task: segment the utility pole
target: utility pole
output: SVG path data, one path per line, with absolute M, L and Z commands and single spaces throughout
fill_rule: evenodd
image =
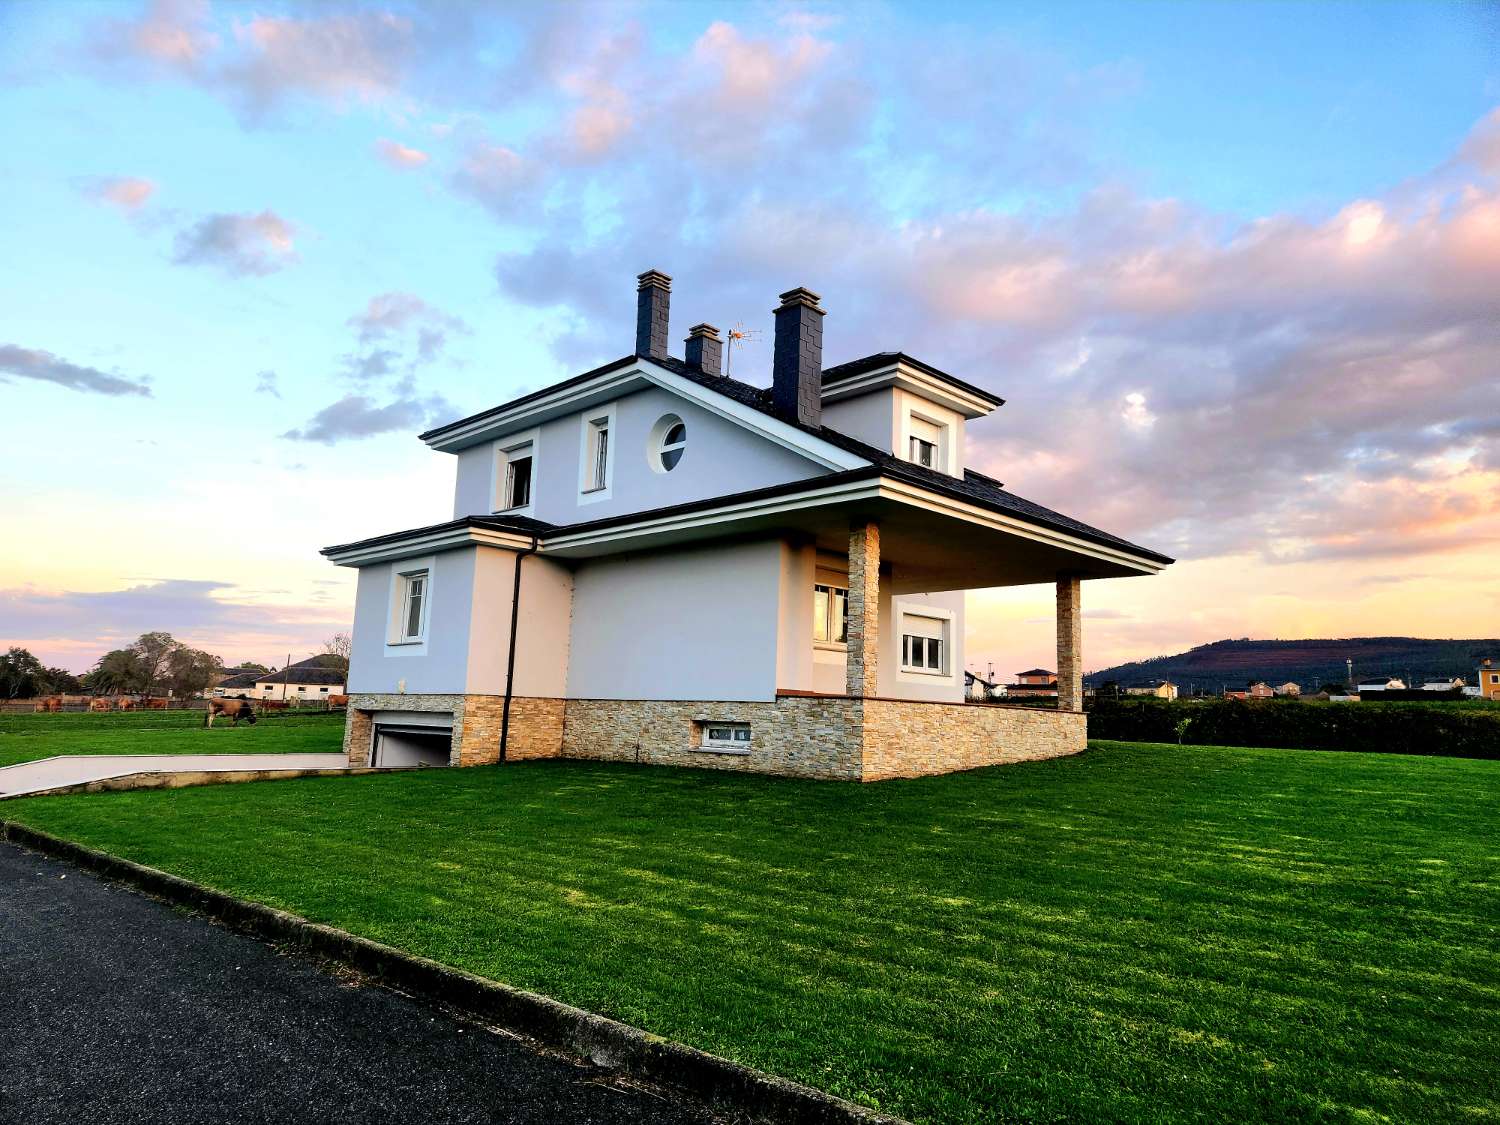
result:
M 283 693 L 282 700 L 284 703 L 287 699 L 289 670 L 291 662 L 290 659 L 290 652 L 286 656 L 286 661 L 282 671 L 283 681 Z

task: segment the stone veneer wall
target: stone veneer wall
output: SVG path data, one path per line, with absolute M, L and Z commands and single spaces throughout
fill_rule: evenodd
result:
M 931 703 L 882 699 L 864 700 L 863 781 L 942 774 L 988 766 L 1058 757 L 1080 752 L 1087 746 L 1085 714 L 1021 706 Z
M 390 694 L 356 694 L 349 698 L 344 745 L 351 767 L 368 765 L 374 712 L 387 711 L 446 713 L 453 717 L 450 763 L 456 767 L 498 763 L 504 700 L 502 696 L 478 695 Z M 559 757 L 562 750 L 564 700 L 553 698 L 512 697 L 507 760 Z
M 1017 706 L 934 703 L 839 696 L 788 696 L 769 702 L 728 702 L 513 698 L 507 760 L 559 757 L 724 769 L 808 778 L 869 781 L 940 774 L 986 766 L 1064 756 L 1086 748 L 1086 718 L 1084 714 Z M 445 712 L 453 716 L 452 766 L 470 766 L 497 763 L 504 697 L 483 695 L 355 695 L 350 698 L 344 745 L 351 766 L 367 766 L 374 711 Z M 749 754 L 701 748 L 703 726 L 710 722 L 749 722 L 753 728 Z
M 562 757 L 725 769 L 809 778 L 857 780 L 861 777 L 858 701 L 842 697 L 809 697 L 783 696 L 772 702 L 712 702 L 575 699 L 567 700 Z M 751 722 L 752 740 L 749 754 L 700 749 L 703 722 Z

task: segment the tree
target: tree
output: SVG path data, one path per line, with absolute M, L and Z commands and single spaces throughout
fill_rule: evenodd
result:
M 181 645 L 165 632 L 150 632 L 141 635 L 130 648 L 139 659 L 143 685 L 138 689 L 149 695 L 158 682 L 164 677 L 173 654 Z
M 12 646 L 0 660 L 0 697 L 11 699 L 34 696 L 41 691 L 39 681 L 46 671 L 40 661 L 26 649 Z
M 39 678 L 38 693 L 52 695 L 56 694 L 77 693 L 83 689 L 79 678 L 67 670 L 59 667 L 46 668 Z
M 352 651 L 352 638 L 350 633 L 346 631 L 341 631 L 328 638 L 324 643 L 323 655 L 332 659 L 322 661 L 325 666 L 347 672 Z
M 242 662 L 235 667 L 240 671 L 245 672 L 260 672 L 264 673 L 272 671 L 268 666 L 255 662 Z
M 167 691 L 182 698 L 198 695 L 215 682 L 223 672 L 223 660 L 216 655 L 184 645 L 178 645 L 169 656 L 164 679 Z
M 145 671 L 139 655 L 133 648 L 113 650 L 104 655 L 83 679 L 84 686 L 94 694 L 114 693 L 132 693 L 140 690 L 145 682 Z

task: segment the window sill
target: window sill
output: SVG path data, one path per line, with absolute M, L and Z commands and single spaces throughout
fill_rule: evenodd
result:
M 580 490 L 580 495 L 592 495 L 606 491 L 608 487 L 607 485 L 601 485 Z
M 847 653 L 848 649 L 847 643 L 841 642 L 820 641 L 814 640 L 813 645 L 815 650 L 839 652 L 840 653 Z
M 936 678 L 947 678 L 949 674 L 942 670 L 901 666 L 900 670 L 901 674 L 926 676 Z
M 747 756 L 751 755 L 752 750 L 725 746 L 701 745 L 690 747 L 690 752 L 738 756 Z
M 387 647 L 411 647 L 421 645 L 425 643 L 425 638 L 411 638 L 395 641 L 387 641 Z

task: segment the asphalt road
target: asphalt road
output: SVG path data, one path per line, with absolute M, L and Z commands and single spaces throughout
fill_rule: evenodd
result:
M 303 1122 L 709 1123 L 719 1118 L 662 1090 L 627 1084 L 585 1063 L 552 1054 L 378 987 L 342 981 L 312 964 L 49 858 L 0 841 L 0 1122 L 20 1124 Z

